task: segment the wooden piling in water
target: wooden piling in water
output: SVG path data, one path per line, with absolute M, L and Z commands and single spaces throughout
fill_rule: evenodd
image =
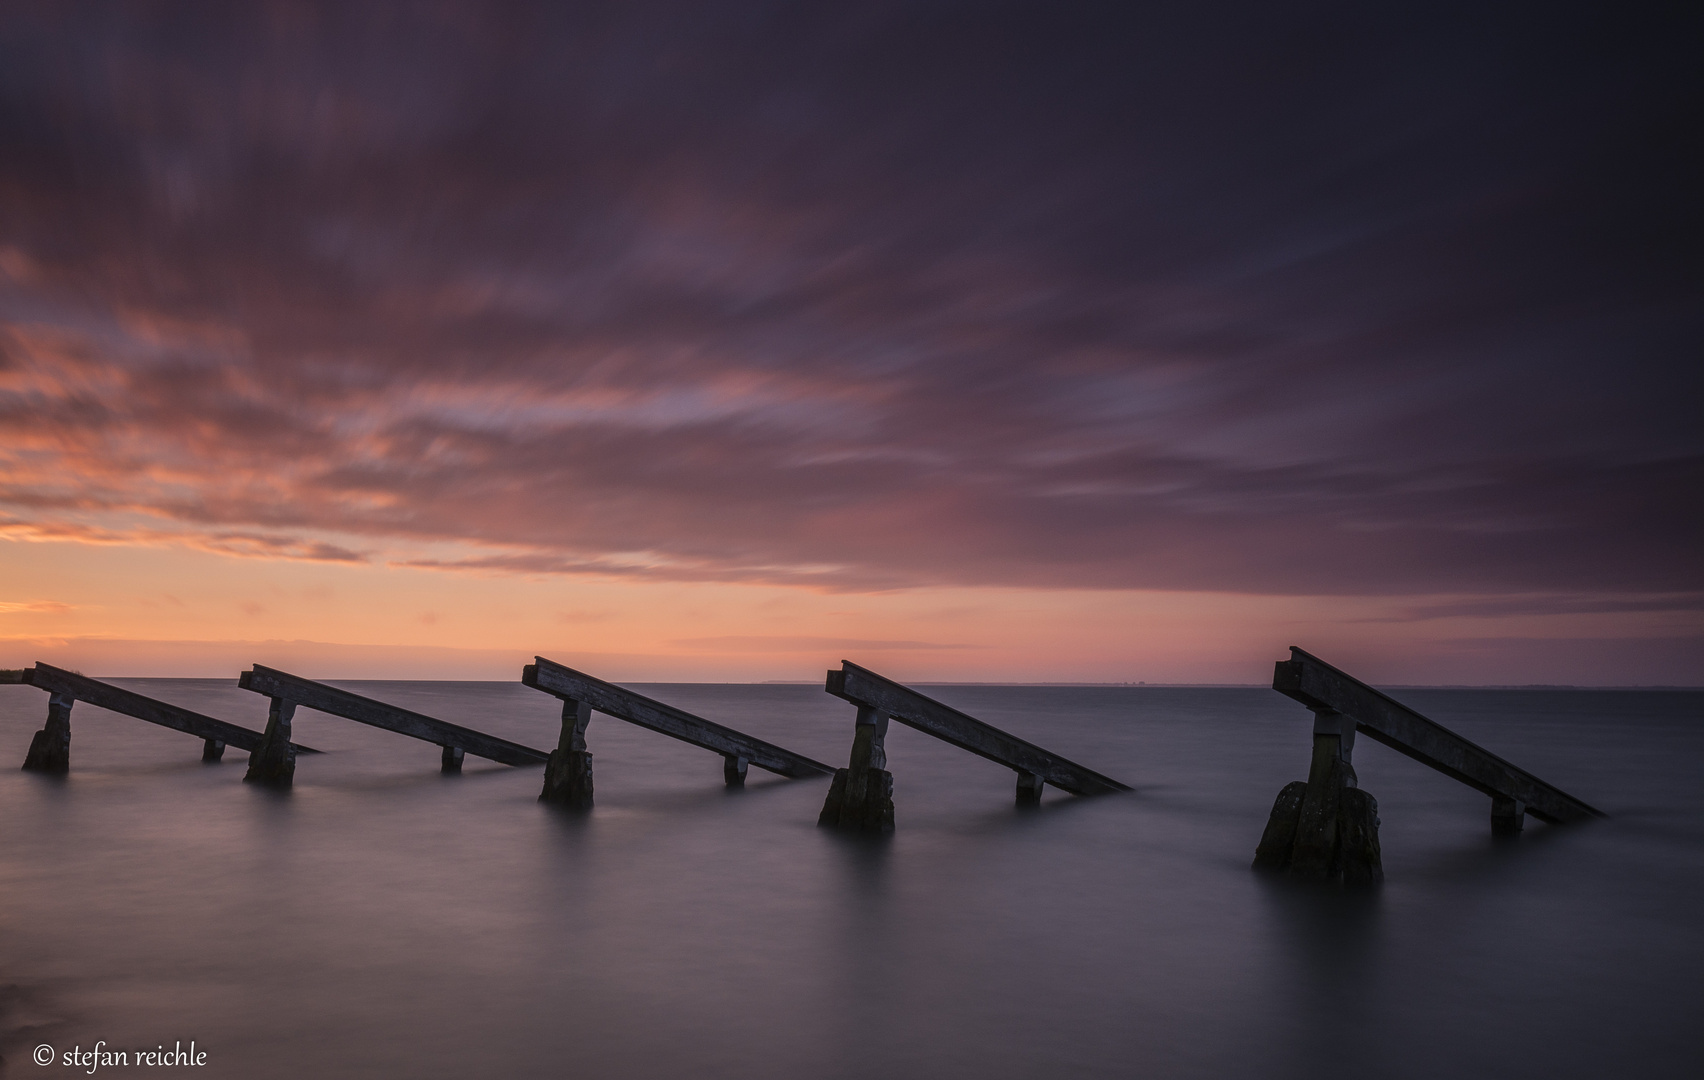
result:
M 584 739 L 592 710 L 712 751 L 724 758 L 723 781 L 729 787 L 743 787 L 749 764 L 793 779 L 833 773 L 825 764 L 549 660 L 536 656 L 534 664 L 523 667 L 522 683 L 564 701 L 561 735 L 557 749 L 552 754 L 540 800 L 583 809 L 592 804 L 591 755 Z
M 291 716 L 298 705 L 442 746 L 442 770 L 458 773 L 464 753 L 511 765 L 543 764 L 549 758 L 545 752 L 328 685 L 257 664 L 239 677 L 238 686 L 268 697 L 272 702 L 264 745 L 253 753 L 247 780 L 285 786 L 293 779 L 294 754 L 281 752 L 279 740 L 287 740 Z
M 1314 711 L 1313 752 L 1308 781 L 1291 782 L 1278 795 L 1256 852 L 1254 867 L 1302 878 L 1356 884 L 1382 880 L 1382 860 L 1378 837 L 1379 820 L 1376 801 L 1358 787 L 1351 757 L 1357 731 L 1492 797 L 1492 832 L 1500 837 L 1518 835 L 1527 812 L 1554 824 L 1604 816 L 1600 811 L 1513 765 L 1299 648 L 1291 647 L 1292 659 L 1276 664 L 1273 688 Z
M 269 699 L 268 719 L 261 745 L 251 752 L 244 781 L 275 787 L 289 787 L 293 782 L 296 758 L 291 738 L 291 729 L 296 703 L 286 698 L 275 696 Z
M 219 762 L 226 744 L 252 751 L 263 743 L 263 734 L 45 663 L 21 671 L 19 681 L 50 693 L 48 725 L 36 736 L 24 768 L 63 773 L 69 766 L 69 715 L 72 704 L 79 701 L 197 737 L 203 741 L 203 762 Z M 311 747 L 295 745 L 295 752 L 316 753 Z
M 867 705 L 859 705 L 855 721 L 853 746 L 847 768 L 837 770 L 819 816 L 818 825 L 860 832 L 891 833 L 894 827 L 893 777 L 886 768 L 885 739 L 891 717 L 886 713 Z
M 562 719 L 558 747 L 550 755 L 539 800 L 578 810 L 591 809 L 594 799 L 592 755 L 587 749 L 586 736 L 592 709 L 587 701 L 568 698 L 562 700 Z
M 828 671 L 824 690 L 857 706 L 852 752 L 848 767 L 837 772 L 819 819 L 819 824 L 858 831 L 888 832 L 893 829 L 892 776 L 886 767 L 885 738 L 890 718 L 1014 770 L 1017 774 L 1016 803 L 1035 806 L 1046 783 L 1078 795 L 1130 791 L 1129 787 L 994 727 L 847 660 L 840 671 Z
M 70 715 L 76 699 L 68 694 L 50 692 L 47 718 L 43 728 L 35 732 L 22 769 L 53 774 L 68 774 L 70 755 Z

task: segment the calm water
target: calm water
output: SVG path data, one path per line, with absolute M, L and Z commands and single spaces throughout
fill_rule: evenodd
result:
M 16 771 L 46 705 L 37 689 L 0 686 L 0 1038 L 9 1076 L 73 1075 L 29 1062 L 35 1045 L 147 1047 L 195 1039 L 209 1077 L 1131 1077 L 1698 1077 L 1704 1046 L 1704 693 L 1413 691 L 1398 697 L 1615 816 L 1568 830 L 1531 823 L 1518 843 L 1491 842 L 1486 799 L 1368 740 L 1356 747 L 1361 784 L 1380 800 L 1387 885 L 1371 895 L 1342 895 L 1261 881 L 1247 868 L 1274 794 L 1305 774 L 1311 714 L 1269 690 L 937 687 L 932 694 L 1137 787 L 1135 795 L 1083 800 L 1052 792 L 1038 812 L 1013 809 L 1012 773 L 896 725 L 889 742 L 900 831 L 888 842 L 857 841 L 814 827 L 827 781 L 784 781 L 755 769 L 746 791 L 723 790 L 719 757 L 598 715 L 592 725 L 598 808 L 582 820 L 536 804 L 542 772 L 469 761 L 464 776 L 440 777 L 435 746 L 302 710 L 296 738 L 330 753 L 300 759 L 294 792 L 281 796 L 242 785 L 244 753 L 204 767 L 194 739 L 79 704 L 73 715 L 73 775 L 62 782 Z M 838 765 L 849 749 L 852 708 L 811 686 L 667 685 L 644 692 Z M 556 738 L 553 701 L 516 683 L 342 683 L 357 691 L 545 748 Z M 222 681 L 115 680 L 140 691 L 259 728 L 265 701 Z

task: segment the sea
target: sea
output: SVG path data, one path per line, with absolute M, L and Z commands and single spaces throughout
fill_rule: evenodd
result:
M 1487 797 L 1365 738 L 1354 749 L 1360 785 L 1378 800 L 1386 882 L 1352 891 L 1267 879 L 1249 863 L 1276 793 L 1307 772 L 1312 714 L 1268 688 L 933 686 L 923 692 L 1132 786 L 1132 793 L 1084 798 L 1049 789 L 1040 808 L 1017 807 L 1012 772 L 896 723 L 887 741 L 898 827 L 890 838 L 852 837 L 816 827 L 828 779 L 787 780 L 753 768 L 745 789 L 725 788 L 719 756 L 597 713 L 590 726 L 597 805 L 584 815 L 537 802 L 543 772 L 468 758 L 462 775 L 441 774 L 437 746 L 311 711 L 297 712 L 296 740 L 326 752 L 299 758 L 293 790 L 281 793 L 242 784 L 246 753 L 203 765 L 198 739 L 79 703 L 73 712 L 72 773 L 57 779 L 18 770 L 47 702 L 33 686 L 0 690 L 0 1038 L 5 1077 L 98 1076 L 512 1078 L 1289 1078 L 1694 1078 L 1704 1075 L 1704 691 L 1391 690 L 1402 701 L 1608 814 L 1574 827 L 1529 823 L 1518 840 L 1492 838 Z M 832 764 L 846 764 L 855 712 L 816 685 L 667 685 L 632 689 Z M 337 686 L 546 750 L 557 740 L 559 704 L 515 682 L 338 682 Z M 267 702 L 226 680 L 114 679 L 117 684 L 258 730 Z M 200 1064 L 136 1065 L 136 1054 L 189 1051 Z

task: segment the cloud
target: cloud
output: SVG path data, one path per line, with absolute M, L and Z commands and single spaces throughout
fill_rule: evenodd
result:
M 1669 612 L 1687 614 L 1704 614 L 1704 593 L 1684 593 L 1642 596 L 1601 596 L 1580 594 L 1497 596 L 1450 600 L 1408 606 L 1395 615 L 1362 621 L 1387 622 L 1410 622 L 1452 618 L 1484 618 L 1589 614 L 1616 614 Z
M 726 635 L 720 636 L 673 639 L 668 644 L 689 649 L 723 652 L 794 653 L 825 653 L 846 650 L 857 650 L 877 652 L 894 651 L 939 651 L 977 649 L 985 646 L 965 644 L 947 644 L 902 640 L 872 640 L 802 636 Z
M 1608 53 L 1594 19 L 1542 8 L 1548 37 L 1512 36 L 1492 13 L 1290 10 L 979 11 L 927 4 L 794 13 L 770 26 L 700 7 L 433 6 L 394 25 L 356 5 L 303 5 L 288 35 L 261 9 L 228 9 L 184 24 L 160 8 L 43 8 L 0 29 L 0 488 L 9 536 L 82 542 L 183 544 L 219 554 L 501 573 L 777 583 L 847 592 L 955 584 L 1391 594 L 1663 594 L 1704 589 L 1704 445 L 1697 424 L 1696 177 L 1670 133 L 1687 129 L 1685 33 L 1625 26 L 1638 47 Z
M 29 613 L 61 613 L 73 610 L 74 606 L 56 601 L 9 602 L 0 601 L 0 614 Z

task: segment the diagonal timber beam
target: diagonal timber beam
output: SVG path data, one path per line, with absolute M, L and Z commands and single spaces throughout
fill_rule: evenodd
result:
M 535 657 L 535 663 L 523 668 L 522 683 L 568 702 L 584 703 L 591 709 L 723 755 L 731 770 L 743 777 L 745 762 L 792 779 L 833 774 L 834 768 L 812 759 L 575 670 L 542 657 Z M 582 743 L 584 726 L 580 725 Z
M 202 739 L 250 751 L 258 748 L 262 739 L 262 733 L 214 718 L 54 666 L 38 662 L 34 667 L 23 671 L 21 681 L 47 692 L 186 733 Z M 294 743 L 297 752 L 319 753 L 310 747 Z
M 242 672 L 238 686 L 280 701 L 377 727 L 504 764 L 516 766 L 542 764 L 548 759 L 548 753 L 268 667 L 256 664 L 251 671 Z
M 863 710 L 883 715 L 1019 772 L 1021 787 L 1026 782 L 1038 791 L 1040 781 L 1074 794 L 1087 795 L 1131 791 L 1130 787 L 1001 730 L 851 662 L 843 661 L 842 670 L 827 672 L 826 692 L 860 706 L 862 727 L 873 727 L 862 719 Z
M 1273 688 L 1318 713 L 1340 713 L 1352 718 L 1357 731 L 1492 797 L 1496 801 L 1524 804 L 1524 811 L 1552 824 L 1607 816 L 1600 811 L 1475 744 L 1303 650 L 1291 646 L 1292 659 L 1276 663 Z

